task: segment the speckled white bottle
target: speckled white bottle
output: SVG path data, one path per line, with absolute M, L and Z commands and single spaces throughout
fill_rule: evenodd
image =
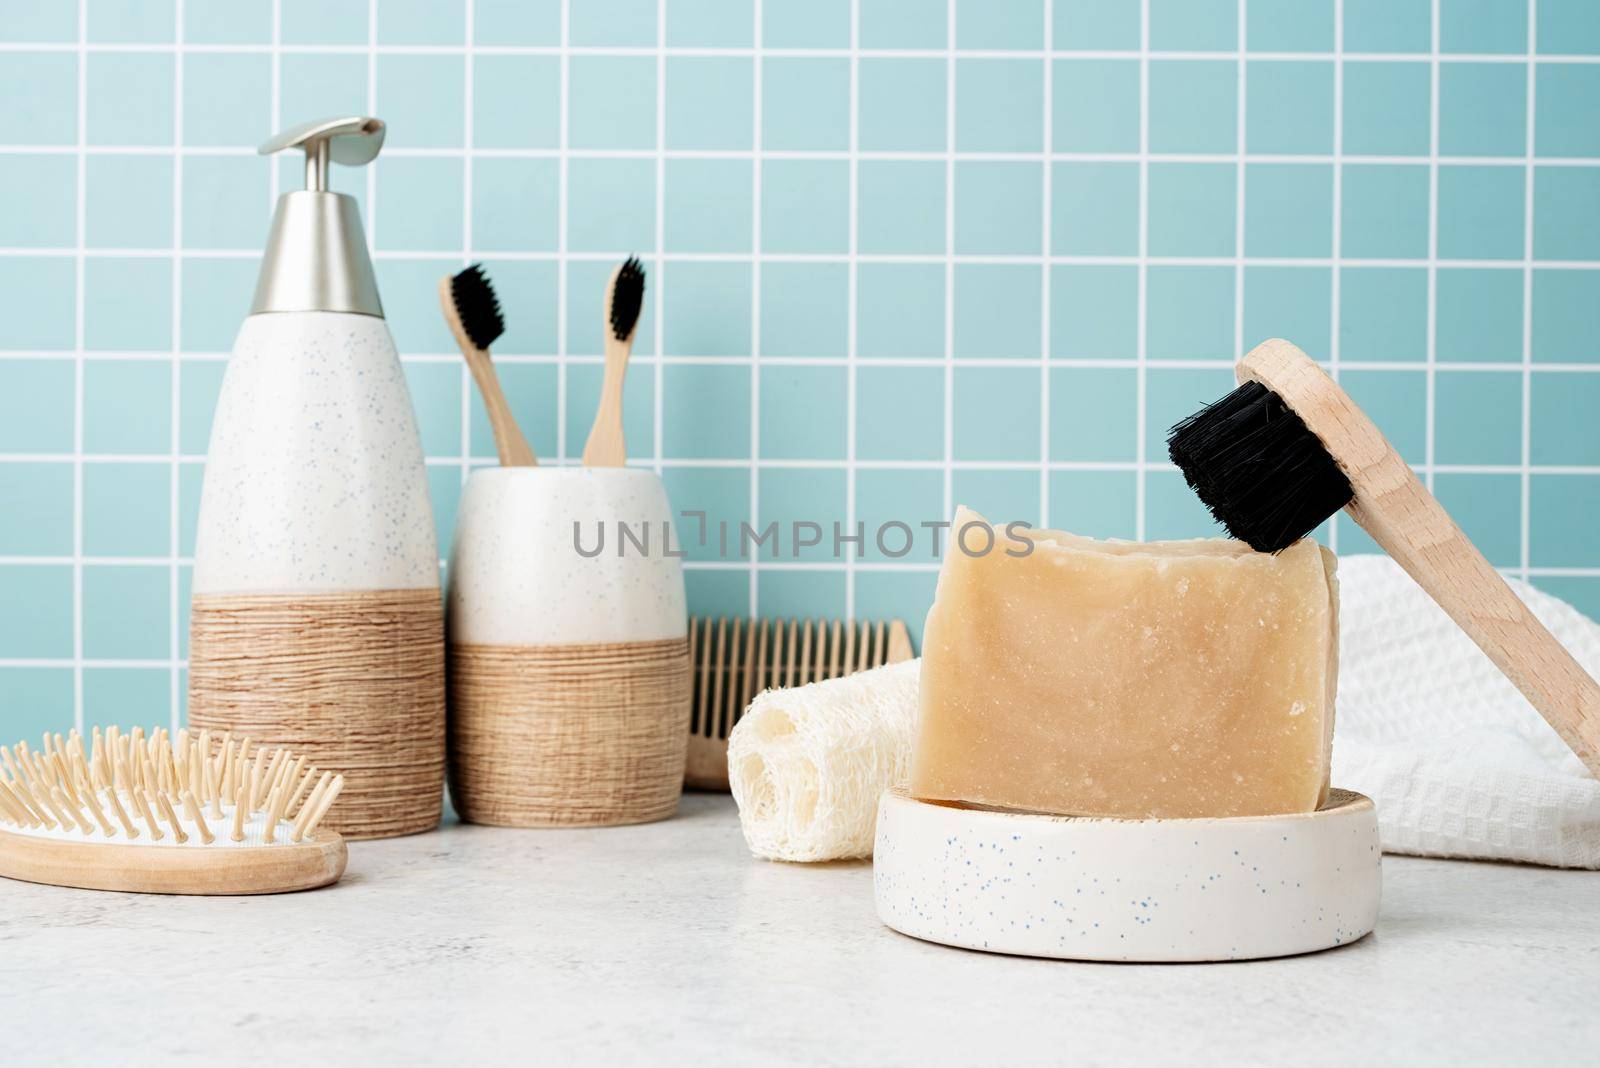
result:
M 310 122 L 264 144 L 263 153 L 295 146 L 306 150 L 308 189 L 281 196 L 251 312 L 239 331 L 216 409 L 198 519 L 191 616 L 189 713 L 190 725 L 303 752 L 317 767 L 344 773 L 347 785 L 327 822 L 348 837 L 384 837 L 430 829 L 440 817 L 444 763 L 444 647 L 437 546 L 419 434 L 401 365 L 381 308 L 355 201 L 326 189 L 328 161 L 359 165 L 375 158 L 385 129 L 379 120 L 358 117 Z
M 420 438 L 403 372 L 384 318 L 330 311 L 252 314 L 242 325 L 226 372 L 213 423 L 197 532 L 193 587 L 195 594 L 314 593 L 360 590 L 439 588 L 438 554 Z

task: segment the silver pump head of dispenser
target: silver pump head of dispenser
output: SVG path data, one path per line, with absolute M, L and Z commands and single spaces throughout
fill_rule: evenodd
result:
M 251 314 L 302 311 L 342 312 L 383 317 L 383 312 L 355 198 L 328 190 L 329 162 L 361 167 L 376 158 L 384 141 L 386 126 L 381 119 L 357 116 L 317 120 L 285 130 L 260 145 L 257 152 L 266 156 L 292 147 L 305 150 L 306 189 L 284 193 L 278 200 L 251 307 Z

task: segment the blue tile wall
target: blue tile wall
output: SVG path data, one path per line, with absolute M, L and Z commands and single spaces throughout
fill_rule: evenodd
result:
M 1592 419 L 1600 397 L 1600 7 L 1585 0 L 1026 0 L 178 0 L 6 0 L 0 7 L 0 519 L 0 722 L 10 734 L 69 724 L 181 715 L 194 526 L 213 408 L 277 193 L 298 184 L 298 164 L 252 153 L 272 128 L 328 113 L 374 112 L 392 126 L 377 164 L 332 180 L 359 200 L 421 426 L 440 535 L 447 541 L 466 472 L 495 456 L 483 407 L 438 318 L 433 292 L 439 274 L 481 259 L 500 291 L 510 325 L 495 351 L 511 403 L 542 459 L 571 463 L 581 450 L 601 378 L 600 290 L 614 261 L 638 253 L 651 278 L 625 397 L 634 460 L 660 470 L 677 505 L 724 520 L 865 523 L 868 543 L 841 561 L 824 549 L 731 563 L 692 545 L 687 578 L 694 611 L 903 617 L 918 631 L 937 568 L 928 538 L 901 556 L 870 536 L 884 522 L 938 520 L 958 504 L 1102 537 L 1189 537 L 1214 529 L 1162 452 L 1166 425 L 1229 387 L 1231 360 L 1264 336 L 1287 335 L 1339 375 L 1497 565 L 1600 615 L 1600 441 Z M 1322 532 L 1342 551 L 1371 550 L 1365 534 L 1342 518 Z

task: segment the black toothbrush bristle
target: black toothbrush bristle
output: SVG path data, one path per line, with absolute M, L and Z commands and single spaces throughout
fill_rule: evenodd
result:
M 1260 552 L 1278 552 L 1295 543 L 1352 500 L 1351 482 L 1314 433 L 1278 395 L 1259 383 L 1247 383 L 1177 424 L 1168 434 L 1169 455 L 1195 493 L 1230 534 Z
M 496 295 L 480 265 L 475 264 L 452 276 L 451 288 L 457 314 L 469 339 L 479 350 L 486 350 L 504 333 L 505 324 Z
M 618 272 L 610 308 L 610 325 L 615 338 L 620 341 L 625 340 L 633 332 L 642 308 L 645 280 L 645 273 L 637 257 L 628 257 Z

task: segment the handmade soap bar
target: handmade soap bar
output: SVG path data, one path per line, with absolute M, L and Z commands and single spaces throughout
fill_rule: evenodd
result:
M 997 529 L 989 552 L 982 516 L 959 510 L 925 630 L 919 717 L 909 787 L 915 797 L 1052 813 L 1144 818 L 1217 817 L 1314 811 L 1327 796 L 1337 665 L 1337 593 L 1334 556 L 1307 539 L 1276 555 L 1260 554 L 1237 541 L 1104 542 L 1048 530 Z

